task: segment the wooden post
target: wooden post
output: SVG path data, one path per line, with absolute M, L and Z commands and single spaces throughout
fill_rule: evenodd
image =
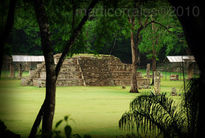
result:
M 25 67 L 25 71 L 29 71 L 31 67 L 31 62 L 26 62 Z
M 154 81 L 154 90 L 156 95 L 159 95 L 160 93 L 160 72 L 158 71 L 154 71 L 154 78 L 155 76 Z
M 150 78 L 150 64 L 147 64 L 146 73 L 147 78 Z
M 23 65 L 19 64 L 19 73 L 18 78 L 21 79 L 22 77 L 22 73 L 23 69 L 22 71 L 22 66 Z
M 15 71 L 14 64 L 12 63 L 10 63 L 10 78 L 15 78 Z
M 193 63 L 189 63 L 188 66 L 188 78 L 189 80 L 193 78 L 193 77 L 194 64 Z

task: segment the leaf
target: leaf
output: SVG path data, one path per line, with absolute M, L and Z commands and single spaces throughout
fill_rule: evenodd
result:
M 168 29 L 170 32 L 174 32 L 176 30 L 174 28 L 170 28 Z
M 64 116 L 64 120 L 67 121 L 68 120 L 68 116 Z
M 66 137 L 66 138 L 70 138 L 71 136 L 72 128 L 68 125 L 67 124 L 64 128 L 65 133 Z
M 56 128 L 61 124 L 63 120 L 59 120 L 56 124 L 55 127 Z

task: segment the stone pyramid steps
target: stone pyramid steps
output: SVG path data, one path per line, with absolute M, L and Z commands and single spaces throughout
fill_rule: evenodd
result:
M 33 85 L 33 78 L 39 77 L 41 76 L 39 76 L 41 71 L 43 70 L 41 69 L 45 67 L 45 62 L 42 63 L 37 65 L 37 69 L 32 72 L 28 77 L 25 77 L 21 79 L 21 85 L 25 86 L 28 85 Z
M 112 56 L 106 56 L 102 55 L 104 56 L 76 56 L 72 58 L 68 58 L 64 61 L 60 71 L 59 74 L 57 81 L 57 86 L 111 86 L 130 85 L 131 69 L 131 65 L 122 63 L 119 58 Z M 46 76 L 46 72 L 45 68 L 44 63 L 40 65 L 39 64 L 33 75 L 31 74 L 29 77 L 22 81 L 26 85 L 32 85 L 40 87 L 44 87 L 45 86 Z M 137 73 L 138 86 L 143 85 L 149 86 L 149 79 L 145 78 L 142 77 L 141 73 Z M 60 54 L 58 54 L 54 56 L 55 62 L 56 64 L 60 57 Z

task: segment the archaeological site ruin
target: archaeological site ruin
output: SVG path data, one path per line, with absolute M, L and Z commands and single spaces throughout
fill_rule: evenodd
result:
M 121 62 L 119 58 L 113 56 L 107 55 L 101 55 L 97 56 L 91 55 L 78 55 L 71 58 L 69 58 L 65 59 L 57 80 L 57 86 L 129 86 L 130 84 L 131 70 L 131 64 L 125 64 Z M 29 85 L 33 86 L 44 87 L 45 86 L 46 76 L 45 64 L 44 62 L 42 63 L 37 65 L 37 69 L 33 70 L 30 74 L 30 76 L 26 77 L 21 80 L 22 85 Z M 144 78 L 140 72 L 138 72 L 137 75 L 137 79 L 138 87 L 141 88 L 148 88 L 150 83 L 150 79 L 148 78 Z M 57 54 L 53 57 L 55 57 L 55 62 L 56 64 L 59 59 L 61 54 Z

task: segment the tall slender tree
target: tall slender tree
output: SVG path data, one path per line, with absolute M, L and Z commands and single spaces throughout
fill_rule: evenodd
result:
M 176 18 L 177 17 L 173 15 L 173 17 L 166 15 L 160 15 L 159 13 L 158 17 L 154 17 L 151 15 L 150 17 L 152 21 L 151 26 L 147 27 L 147 29 L 143 31 L 142 35 L 143 39 L 139 46 L 139 49 L 141 53 L 145 53 L 147 54 L 147 58 L 152 60 L 152 71 L 155 72 L 157 69 L 157 62 L 159 58 L 159 55 L 161 55 L 160 51 L 164 48 L 164 55 L 168 55 L 168 54 L 176 52 L 187 47 L 186 43 L 184 43 L 184 36 L 182 33 L 182 28 L 180 24 L 173 18 Z M 154 73 L 152 75 L 152 86 L 154 83 Z M 166 22 L 163 21 L 163 19 L 166 19 Z
M 133 93 L 138 93 L 137 78 L 137 53 L 138 43 L 135 44 L 134 37 L 135 37 L 134 34 L 135 19 L 134 17 L 130 17 L 129 19 L 130 25 L 131 23 L 130 38 L 131 44 L 132 60 L 132 70 L 131 83 L 131 87 L 130 92 Z
M 85 14 L 78 25 L 73 31 L 70 38 L 64 46 L 63 49 L 62 54 L 56 66 L 55 64 L 53 54 L 54 56 L 54 51 L 51 45 L 50 35 L 49 24 L 48 16 L 46 12 L 45 6 L 42 0 L 37 0 L 35 1 L 34 2 L 34 8 L 36 15 L 37 21 L 40 29 L 41 41 L 42 48 L 44 57 L 45 58 L 46 72 L 46 94 L 44 102 L 40 110 L 30 134 L 30 137 L 35 137 L 35 134 L 38 126 L 41 121 L 41 118 L 43 118 L 42 127 L 42 131 L 43 137 L 51 137 L 53 119 L 55 110 L 55 103 L 56 85 L 56 81 L 60 70 L 64 60 L 66 56 L 70 51 L 72 46 L 77 38 L 83 26 L 87 20 L 91 11 L 98 1 L 99 0 L 92 0 L 90 4 L 87 9 Z

